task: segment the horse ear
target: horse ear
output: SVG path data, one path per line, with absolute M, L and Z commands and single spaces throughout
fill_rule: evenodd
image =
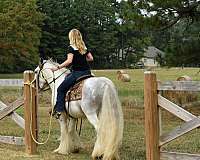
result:
M 42 69 L 44 64 L 48 61 L 46 60 L 45 60 L 42 58 L 40 58 L 39 64 L 39 68 Z
M 38 65 L 40 69 L 42 66 L 41 59 L 39 62 L 39 65 Z
M 39 68 L 42 68 L 45 61 L 43 58 L 40 58 L 39 64 Z

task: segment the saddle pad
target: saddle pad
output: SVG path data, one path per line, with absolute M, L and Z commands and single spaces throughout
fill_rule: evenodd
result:
M 79 82 L 72 87 L 67 93 L 65 99 L 65 101 L 76 101 L 81 99 L 82 97 L 82 89 L 84 82 L 84 80 L 83 80 Z

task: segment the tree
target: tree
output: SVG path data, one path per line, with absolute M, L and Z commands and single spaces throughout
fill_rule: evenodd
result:
M 58 1 L 50 0 L 38 0 L 37 4 L 41 13 L 45 14 L 45 18 L 41 27 L 42 31 L 42 36 L 40 40 L 41 41 L 39 49 L 40 50 L 40 54 L 44 54 L 42 55 L 45 59 L 49 57 L 50 57 L 58 60 L 59 62 L 63 60 L 66 52 L 68 40 L 68 33 L 67 33 L 70 27 L 70 24 L 68 15 L 70 14 L 70 9 L 69 11 L 70 5 L 70 1 L 68 0 L 56 0 Z
M 147 15 L 150 16 L 150 23 L 154 26 L 159 27 L 163 30 L 169 28 L 175 24 L 179 22 L 179 20 L 183 19 L 187 19 L 188 26 L 194 22 L 200 20 L 200 1 L 198 0 L 164 0 L 166 1 L 158 0 L 142 0 L 138 2 L 138 7 L 141 7 L 139 8 L 144 9 Z
M 1 52 L 0 63 L 1 65 L 0 72 L 9 72 L 13 71 L 16 72 L 20 72 L 26 69 L 29 69 L 38 62 L 38 49 L 40 33 L 40 29 L 38 25 L 41 24 L 43 18 L 42 14 L 37 11 L 36 0 L 21 0 L 15 1 L 5 0 L 0 2 L 0 36 L 1 34 L 0 43 L 0 54 Z
M 171 32 L 171 37 L 169 43 L 166 48 L 166 56 L 167 64 L 170 66 L 195 66 L 199 65 L 200 60 L 199 51 L 200 53 L 200 48 L 199 43 L 200 45 L 200 39 L 199 35 L 200 29 L 199 27 L 200 23 L 198 22 L 194 22 L 186 31 L 185 28 L 188 22 L 182 21 L 175 25 Z
M 198 65 L 197 64 L 199 60 L 197 53 L 199 52 L 199 31 L 198 26 L 200 19 L 200 0 L 168 0 L 164 1 L 158 0 L 142 0 L 137 2 L 137 6 L 142 10 L 141 14 L 145 15 L 148 19 L 148 25 L 152 35 L 152 44 L 156 46 L 161 49 L 166 51 L 166 59 L 167 65 L 172 66 L 180 66 L 188 64 Z
M 122 58 L 123 66 L 128 66 L 133 63 L 136 63 L 143 56 L 144 50 L 150 43 L 150 36 L 148 33 L 148 28 L 145 26 L 146 22 L 146 17 L 140 14 L 140 10 L 134 2 L 130 0 L 126 1 L 121 1 L 120 5 L 119 6 L 119 12 L 118 10 L 119 16 L 118 37 L 118 50 L 117 55 L 122 54 Z

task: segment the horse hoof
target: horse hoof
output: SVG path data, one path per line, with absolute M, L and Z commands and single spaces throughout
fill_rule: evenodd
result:
M 77 149 L 79 148 L 75 149 L 71 152 L 74 153 L 79 153 L 79 149 Z
M 102 160 L 103 156 L 102 154 L 101 156 L 95 157 L 95 160 Z

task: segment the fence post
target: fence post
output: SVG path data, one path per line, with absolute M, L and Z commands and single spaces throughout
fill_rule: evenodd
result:
M 160 160 L 160 156 L 159 139 L 159 118 L 157 100 L 158 102 L 157 93 L 157 84 L 156 75 L 155 73 L 150 71 L 146 71 L 144 74 L 144 100 L 145 120 L 145 129 L 146 149 L 146 159 L 149 160 Z
M 24 110 L 25 128 L 25 149 L 26 153 L 31 154 L 35 154 L 36 152 L 37 147 L 31 136 L 31 129 L 34 138 L 37 139 L 37 92 L 35 87 L 34 88 L 33 86 L 31 90 L 30 87 L 29 83 L 34 79 L 34 75 L 33 71 L 25 71 L 24 74 Z M 34 86 L 35 86 L 35 82 L 34 84 L 33 82 Z

